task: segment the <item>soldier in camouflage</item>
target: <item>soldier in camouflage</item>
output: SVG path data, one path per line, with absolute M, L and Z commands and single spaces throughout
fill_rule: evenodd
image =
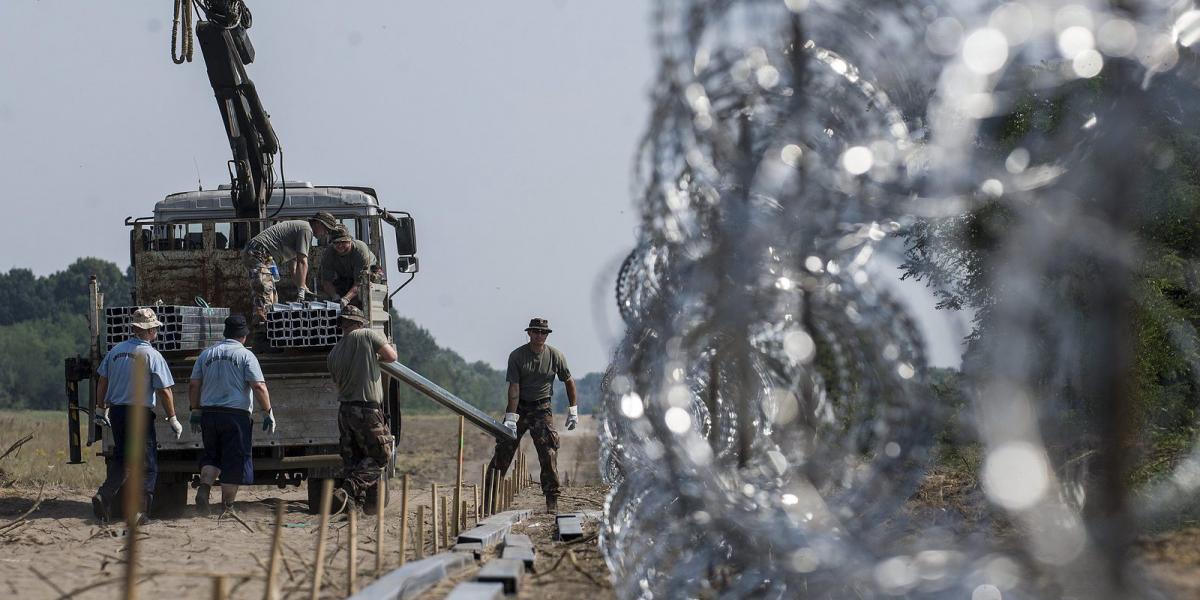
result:
M 508 398 L 507 410 L 503 424 L 517 435 L 516 441 L 498 441 L 488 469 L 488 489 L 503 477 L 513 459 L 523 435 L 528 430 L 537 451 L 541 470 L 540 479 L 548 513 L 556 513 L 560 486 L 556 466 L 559 436 L 553 425 L 551 401 L 553 394 L 553 381 L 556 376 L 565 384 L 569 404 L 566 428 L 573 431 L 578 422 L 578 414 L 576 388 L 564 355 L 557 349 L 546 344 L 547 336 L 552 332 L 546 319 L 532 318 L 526 330 L 530 341 L 510 353 L 507 366 Z
M 334 493 L 332 513 L 354 510 L 365 505 L 369 490 L 377 484 L 393 450 L 394 442 L 382 410 L 383 391 L 379 363 L 396 361 L 398 353 L 381 332 L 370 328 L 364 313 L 355 306 L 345 306 L 338 319 L 344 335 L 328 356 L 327 365 L 337 389 L 340 403 L 338 417 L 340 451 L 343 461 L 343 483 Z
M 247 243 L 243 251 L 242 259 L 251 282 L 254 309 L 251 327 L 255 332 L 254 345 L 256 352 L 266 345 L 265 328 L 260 325 L 266 321 L 266 308 L 278 301 L 275 282 L 269 267 L 272 261 L 279 267 L 290 264 L 290 275 L 297 288 L 297 298 L 303 300 L 307 293 L 308 255 L 313 236 L 322 237 L 340 225 L 335 217 L 327 212 L 319 212 L 306 221 L 300 220 L 283 221 L 265 229 Z

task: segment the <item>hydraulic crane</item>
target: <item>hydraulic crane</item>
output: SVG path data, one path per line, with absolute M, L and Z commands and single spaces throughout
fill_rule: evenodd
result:
M 252 14 L 242 0 L 176 0 L 172 42 L 173 59 L 178 63 L 191 60 L 191 10 L 194 5 L 203 13 L 205 19 L 196 23 L 195 30 L 233 156 L 229 163 L 233 205 L 237 218 L 260 219 L 265 218 L 274 183 L 274 155 L 282 152 L 279 143 L 255 87 L 246 70 L 246 65 L 254 61 L 255 51 L 247 33 L 252 24 Z M 243 224 L 234 229 L 232 243 L 239 248 L 262 227 L 259 223 Z M 184 35 L 181 56 L 175 58 L 175 43 L 181 26 Z

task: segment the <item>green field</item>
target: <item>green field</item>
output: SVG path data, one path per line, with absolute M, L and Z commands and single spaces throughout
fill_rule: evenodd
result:
M 104 460 L 95 455 L 99 448 L 99 443 L 84 447 L 83 458 L 86 462 L 78 465 L 67 464 L 68 455 L 67 419 L 65 411 L 38 411 L 0 410 L 0 454 L 8 450 L 11 445 L 30 434 L 34 437 L 0 461 L 0 487 L 25 486 L 39 486 L 43 483 L 50 487 L 91 488 L 98 486 L 104 476 Z

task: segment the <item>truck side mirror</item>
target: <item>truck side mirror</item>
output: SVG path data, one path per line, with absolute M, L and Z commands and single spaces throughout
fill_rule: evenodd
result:
M 413 257 L 417 252 L 417 247 L 415 237 L 415 220 L 410 216 L 404 216 L 396 219 L 393 225 L 395 229 L 397 251 L 397 255 L 401 257 Z M 401 272 L 407 272 L 402 269 Z
M 417 257 L 413 256 L 401 256 L 397 258 L 397 269 L 399 273 L 415 273 L 419 271 L 419 262 Z

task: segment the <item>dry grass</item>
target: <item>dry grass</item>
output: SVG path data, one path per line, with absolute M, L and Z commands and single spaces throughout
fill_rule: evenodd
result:
M 96 455 L 98 444 L 84 448 L 83 457 L 85 463 L 76 465 L 67 464 L 68 456 L 67 418 L 65 412 L 0 410 L 0 454 L 30 433 L 34 437 L 0 461 L 0 487 L 32 487 L 44 484 L 51 487 L 63 487 L 87 489 L 97 487 L 104 477 L 104 460 Z

